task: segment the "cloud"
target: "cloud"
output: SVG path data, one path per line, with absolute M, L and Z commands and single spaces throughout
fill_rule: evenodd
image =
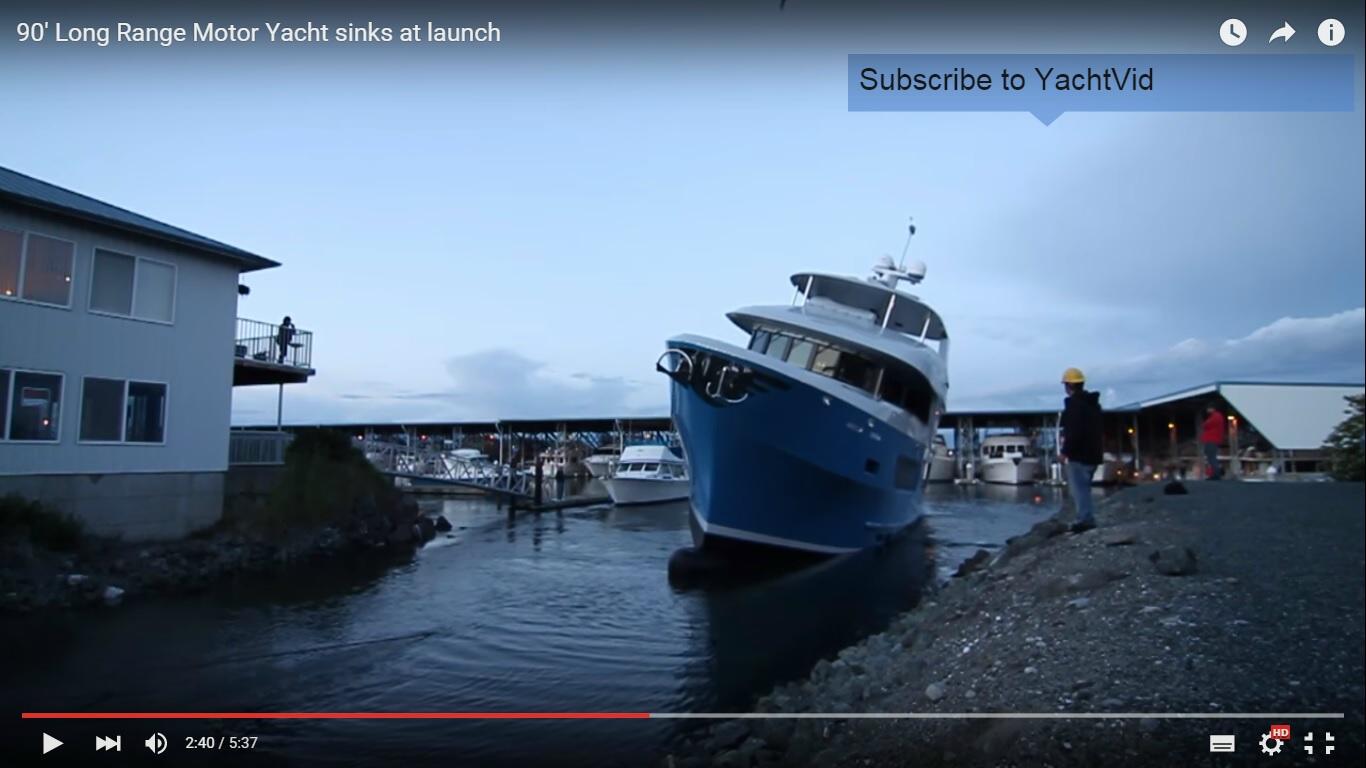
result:
M 413 421 L 485 421 L 503 419 L 556 418 L 662 415 L 668 412 L 666 380 L 644 381 L 577 371 L 563 372 L 512 350 L 497 348 L 449 357 L 444 363 L 448 384 L 412 389 L 377 382 L 349 383 L 341 392 L 327 392 L 321 380 L 302 387 L 287 388 L 285 404 L 285 423 L 392 422 Z M 240 424 L 274 423 L 275 390 L 238 390 L 234 392 L 234 421 Z
M 1092 387 L 1100 390 L 1106 405 L 1120 405 L 1144 397 L 1220 380 L 1327 381 L 1361 382 L 1366 374 L 1366 308 L 1359 308 L 1330 315 L 1306 318 L 1284 317 L 1239 338 L 1220 340 L 1189 338 L 1157 353 L 1087 366 L 1086 371 Z M 975 391 L 949 402 L 952 409 L 1056 407 L 1061 396 L 1057 381 L 1047 380 L 995 391 Z

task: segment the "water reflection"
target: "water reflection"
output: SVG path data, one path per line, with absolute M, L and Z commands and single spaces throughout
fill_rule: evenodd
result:
M 942 570 L 981 546 L 994 547 L 1057 508 L 1056 489 L 933 488 L 927 499 L 928 520 L 887 546 L 798 570 L 710 589 L 680 591 L 669 586 L 665 567 L 673 551 L 691 544 L 686 503 L 628 508 L 601 506 L 540 513 L 510 512 L 483 498 L 423 499 L 423 509 L 444 514 L 454 528 L 405 561 L 359 560 L 240 580 L 192 598 L 134 601 L 116 610 L 10 618 L 0 622 L 0 651 L 8 665 L 0 696 L 10 708 L 139 710 L 692 711 L 742 710 L 778 683 L 803 675 L 816 660 L 884 627 L 893 616 L 916 602 L 930 574 L 925 542 L 935 541 Z M 272 739 L 259 755 L 298 762 L 349 759 L 427 764 L 536 765 L 592 755 L 598 765 L 652 765 L 678 732 L 676 723 L 287 722 L 252 727 Z

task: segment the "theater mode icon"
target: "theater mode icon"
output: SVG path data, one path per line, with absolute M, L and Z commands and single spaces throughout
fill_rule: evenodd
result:
M 1209 740 L 1209 751 L 1212 753 L 1231 753 L 1235 751 L 1235 744 L 1236 740 L 1235 735 L 1231 734 L 1225 735 L 1210 735 Z

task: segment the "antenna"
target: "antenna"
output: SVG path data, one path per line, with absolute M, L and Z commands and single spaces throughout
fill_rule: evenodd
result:
M 916 228 L 913 221 L 913 217 L 908 217 L 908 233 L 901 257 L 900 262 L 900 270 L 905 272 L 906 263 L 906 259 L 911 239 L 916 234 Z

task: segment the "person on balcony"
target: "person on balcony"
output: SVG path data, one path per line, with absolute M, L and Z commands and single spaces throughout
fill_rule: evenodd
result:
M 288 354 L 293 339 L 295 334 L 295 327 L 290 317 L 285 316 L 278 329 L 276 340 L 278 347 L 278 363 L 283 364 Z

